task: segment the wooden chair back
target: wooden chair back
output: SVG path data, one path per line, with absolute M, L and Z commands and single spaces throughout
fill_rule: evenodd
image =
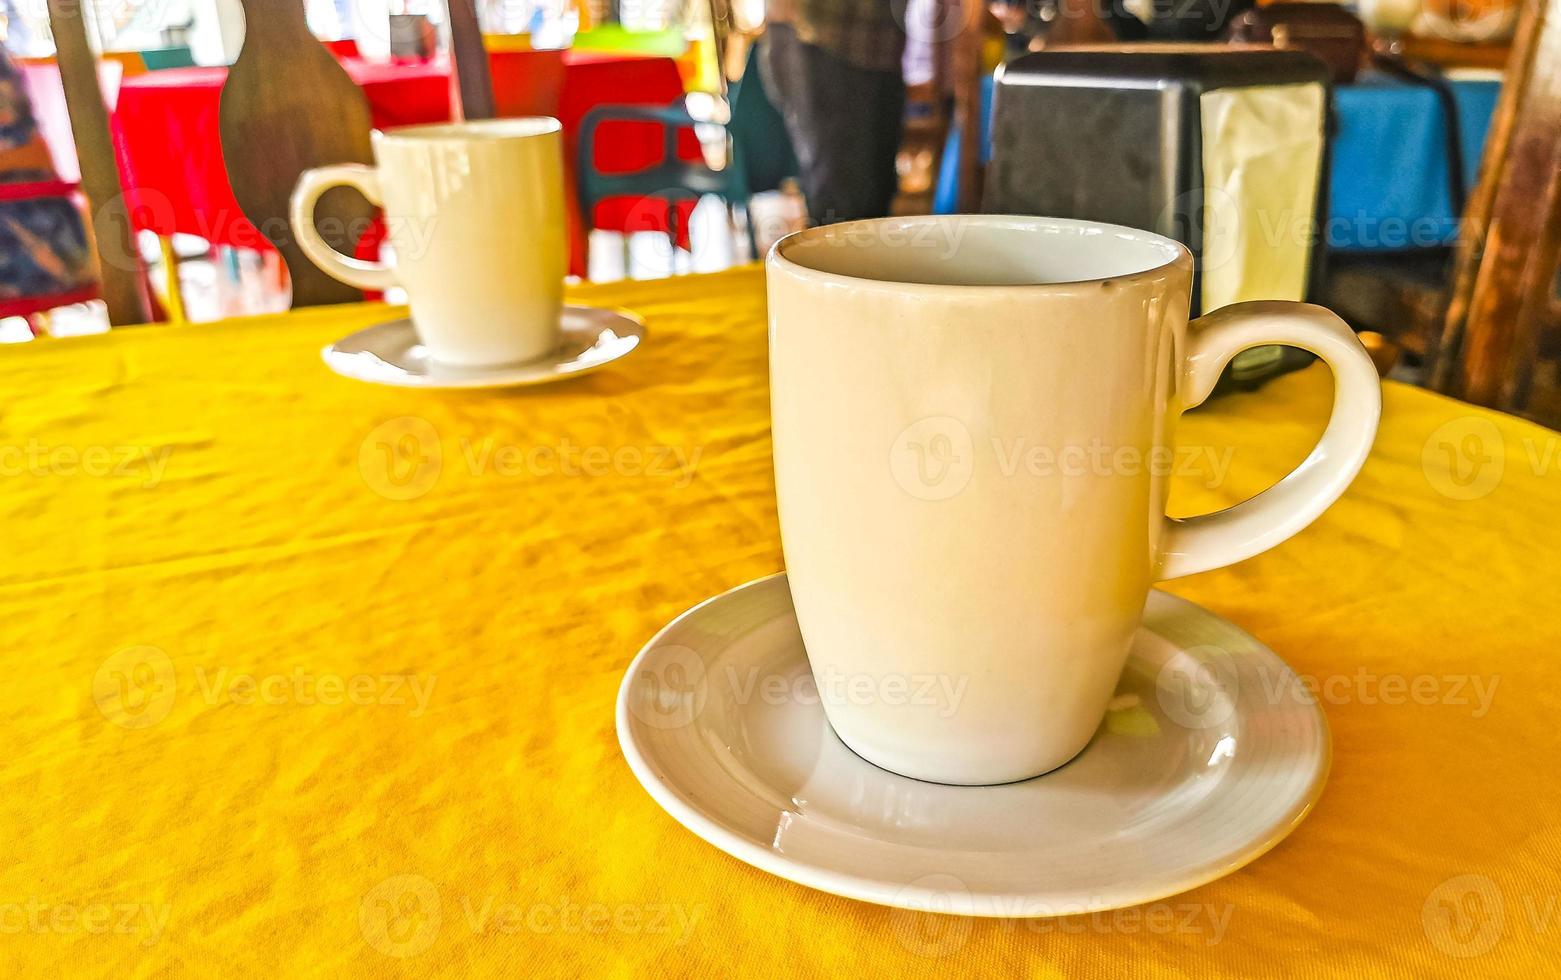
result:
M 361 292 L 326 275 L 303 254 L 288 222 L 289 201 L 302 172 L 312 168 L 345 162 L 372 163 L 372 119 L 367 99 L 330 52 L 309 33 L 303 3 L 272 0 L 241 0 L 246 20 L 246 38 L 223 88 L 219 116 L 222 151 L 235 197 L 248 220 L 279 250 L 291 276 L 294 308 L 362 300 Z M 339 187 L 323 197 L 316 216 L 321 233 L 332 246 L 351 254 L 372 223 L 374 208 L 360 194 Z
M 1538 362 L 1557 330 L 1555 291 L 1561 248 L 1561 6 L 1549 0 L 1526 0 L 1502 89 L 1486 144 L 1479 180 L 1465 212 L 1454 268 L 1452 294 L 1432 375 L 1433 386 L 1456 397 L 1507 411 L 1529 413 Z

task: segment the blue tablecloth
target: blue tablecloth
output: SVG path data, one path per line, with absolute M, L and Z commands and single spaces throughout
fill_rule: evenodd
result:
M 1336 126 L 1332 147 L 1328 218 L 1325 228 L 1330 246 L 1343 250 L 1396 250 L 1449 243 L 1457 232 L 1458 213 L 1449 190 L 1446 125 L 1439 101 L 1431 90 L 1369 72 L 1350 85 L 1337 86 L 1333 91 Z M 1498 81 L 1453 81 L 1451 85 L 1457 107 L 1466 180 L 1472 187 L 1499 90 Z M 955 211 L 960 136 L 956 126 L 945 148 L 933 205 L 936 214 Z M 983 163 L 991 160 L 992 78 L 983 81 Z

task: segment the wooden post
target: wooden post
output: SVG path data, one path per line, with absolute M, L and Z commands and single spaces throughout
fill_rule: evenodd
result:
M 1484 156 L 1479 184 L 1465 212 L 1456 262 L 1452 295 L 1432 380 L 1436 388 L 1473 402 L 1507 410 L 1521 410 L 1527 398 L 1542 324 L 1546 318 L 1561 248 L 1561 91 L 1561 17 L 1550 0 L 1527 0 Z
M 480 24 L 473 0 L 446 0 L 450 37 L 450 48 L 452 99 L 452 113 L 456 120 L 492 119 L 497 115 L 488 57 L 483 41 Z
M 96 252 L 101 293 L 107 307 L 111 325 L 145 324 L 150 318 L 139 271 L 140 267 L 123 184 L 119 173 L 98 74 L 97 60 L 89 44 L 81 0 L 48 0 L 49 17 L 81 174 L 81 186 L 91 210 L 89 229 Z

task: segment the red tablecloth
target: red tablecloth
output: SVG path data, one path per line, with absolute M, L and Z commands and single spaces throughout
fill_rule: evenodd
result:
M 258 249 L 270 247 L 241 212 L 233 196 L 220 149 L 218 115 L 226 68 L 192 68 L 152 72 L 123 82 L 114 123 L 135 225 L 162 234 L 187 233 L 224 245 Z M 565 130 L 568 168 L 573 169 L 579 120 L 593 107 L 602 103 L 670 104 L 684 92 L 673 59 L 584 52 L 566 52 L 564 85 L 558 114 Z M 448 64 L 441 62 L 387 64 L 344 59 L 343 66 L 366 94 L 376 128 L 443 121 L 450 119 Z M 662 152 L 659 127 L 625 122 L 600 131 L 604 147 L 597 164 L 607 171 L 632 171 L 656 161 Z M 620 230 L 636 217 L 630 207 L 602 208 L 595 226 Z M 583 236 L 576 234 L 575 272 L 583 272 Z M 698 143 L 689 136 L 680 152 L 689 159 L 698 155 Z

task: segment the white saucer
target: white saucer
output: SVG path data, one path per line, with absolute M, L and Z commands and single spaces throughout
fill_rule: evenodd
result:
M 1148 598 L 1146 617 L 1107 719 L 1084 753 L 1063 768 L 1029 781 L 990 787 L 944 786 L 897 776 L 862 760 L 840 742 L 826 722 L 806 660 L 783 573 L 750 583 L 694 607 L 662 630 L 637 656 L 622 684 L 617 705 L 618 740 L 633 772 L 657 803 L 702 839 L 752 865 L 793 881 L 839 895 L 896 907 L 983 916 L 1036 917 L 1109 909 L 1163 899 L 1230 873 L 1268 851 L 1300 823 L 1322 791 L 1330 762 L 1330 740 L 1324 716 L 1293 673 L 1274 653 L 1234 626 L 1189 602 L 1157 591 Z
M 641 344 L 645 336 L 644 323 L 624 311 L 566 305 L 562 317 L 562 339 L 554 353 L 530 362 L 479 368 L 467 368 L 444 365 L 431 360 L 416 335 L 411 319 L 401 319 L 360 330 L 322 349 L 324 362 L 338 374 L 361 381 L 395 386 L 439 389 L 504 387 L 541 384 L 588 373 L 628 355 Z

